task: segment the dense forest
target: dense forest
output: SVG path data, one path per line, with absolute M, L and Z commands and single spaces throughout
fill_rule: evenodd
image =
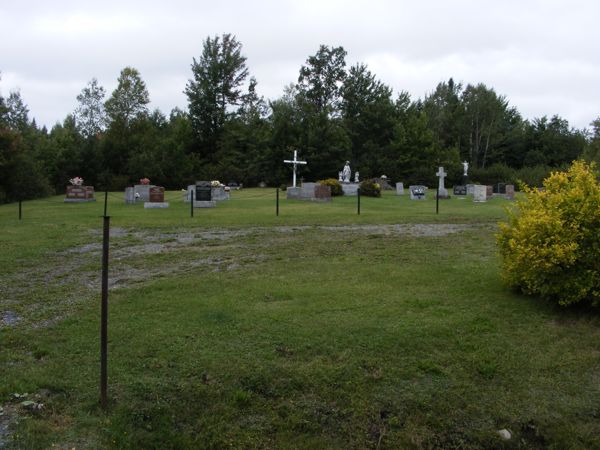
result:
M 200 57 L 192 59 L 190 80 L 183 88 L 188 100 L 188 110 L 173 109 L 168 116 L 159 110 L 149 111 L 149 93 L 140 73 L 130 66 L 121 71 L 116 88 L 109 96 L 94 78 L 77 95 L 78 108 L 50 130 L 37 126 L 18 90 L 0 98 L 0 203 L 64 192 L 68 180 L 77 175 L 98 189 L 118 190 L 143 177 L 168 188 L 180 188 L 196 180 L 217 180 L 253 186 L 263 182 L 275 187 L 291 181 L 291 168 L 282 161 L 291 157 L 293 148 L 310 164 L 302 167 L 300 175 L 307 180 L 336 177 L 347 159 L 363 178 L 385 175 L 392 180 L 433 185 L 438 165 L 447 168 L 450 183 L 460 180 L 463 160 L 469 161 L 471 181 L 486 183 L 523 181 L 536 186 L 553 168 L 561 168 L 578 158 L 593 160 L 600 158 L 600 118 L 591 123 L 591 131 L 574 129 L 558 115 L 525 120 L 504 96 L 484 84 L 461 84 L 451 79 L 440 83 L 423 99 L 412 100 L 407 92 L 395 93 L 363 64 L 347 67 L 345 48 L 322 46 L 300 66 L 298 80 L 288 85 L 279 99 L 267 100 L 257 95 L 257 81 L 249 72 L 240 42 L 230 34 L 205 39 Z

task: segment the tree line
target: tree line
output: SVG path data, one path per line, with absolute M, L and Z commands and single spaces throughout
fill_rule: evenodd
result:
M 288 85 L 280 97 L 269 101 L 257 95 L 257 81 L 249 72 L 240 42 L 230 34 L 205 38 L 200 56 L 191 63 L 191 76 L 184 89 L 189 104 L 186 112 L 175 107 L 167 117 L 162 111 L 149 109 L 150 95 L 139 71 L 129 66 L 121 70 L 116 88 L 109 96 L 94 78 L 77 95 L 78 108 L 50 129 L 37 126 L 18 90 L 0 98 L 0 202 L 32 198 L 63 192 L 70 177 L 82 176 L 87 184 L 117 191 L 143 177 L 168 188 L 179 188 L 200 179 L 242 183 L 248 187 L 263 182 L 275 187 L 290 182 L 290 167 L 283 164 L 295 148 L 308 163 L 300 175 L 307 180 L 335 177 L 347 159 L 363 178 L 385 175 L 392 180 L 406 183 L 433 184 L 438 165 L 447 168 L 450 183 L 460 181 L 463 161 L 469 162 L 471 180 L 484 183 L 524 181 L 536 185 L 554 168 L 561 168 L 580 157 L 594 160 L 600 158 L 600 118 L 593 122 L 591 132 L 570 127 L 567 121 L 557 115 L 525 120 L 506 98 L 484 84 L 460 84 L 451 79 L 440 83 L 425 98 L 413 100 L 407 92 L 395 93 L 362 63 L 347 67 L 344 47 L 322 46 L 301 65 L 297 81 Z

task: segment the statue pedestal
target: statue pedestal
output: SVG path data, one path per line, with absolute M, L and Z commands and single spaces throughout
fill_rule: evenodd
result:
M 344 195 L 349 196 L 356 196 L 360 184 L 358 183 L 342 182 L 341 184 Z

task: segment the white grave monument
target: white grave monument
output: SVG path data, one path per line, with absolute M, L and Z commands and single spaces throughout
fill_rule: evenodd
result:
M 307 162 L 305 161 L 299 161 L 297 158 L 297 150 L 294 150 L 294 159 L 292 160 L 284 160 L 284 163 L 288 163 L 293 164 L 293 182 L 292 187 L 294 188 L 298 187 L 296 185 L 297 165 L 300 164 L 307 164 Z
M 438 198 L 443 199 L 448 199 L 450 198 L 446 189 L 444 185 L 444 181 L 447 174 L 444 170 L 443 167 L 440 166 L 438 171 L 435 175 L 439 177 L 438 192 Z

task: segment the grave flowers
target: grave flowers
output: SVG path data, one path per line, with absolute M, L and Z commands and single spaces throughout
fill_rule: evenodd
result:
M 141 185 L 148 185 L 150 184 L 150 180 L 147 178 L 143 178 L 139 180 Z
M 83 178 L 79 177 L 75 177 L 71 179 L 69 179 L 70 184 L 74 186 L 82 186 L 84 181 Z

